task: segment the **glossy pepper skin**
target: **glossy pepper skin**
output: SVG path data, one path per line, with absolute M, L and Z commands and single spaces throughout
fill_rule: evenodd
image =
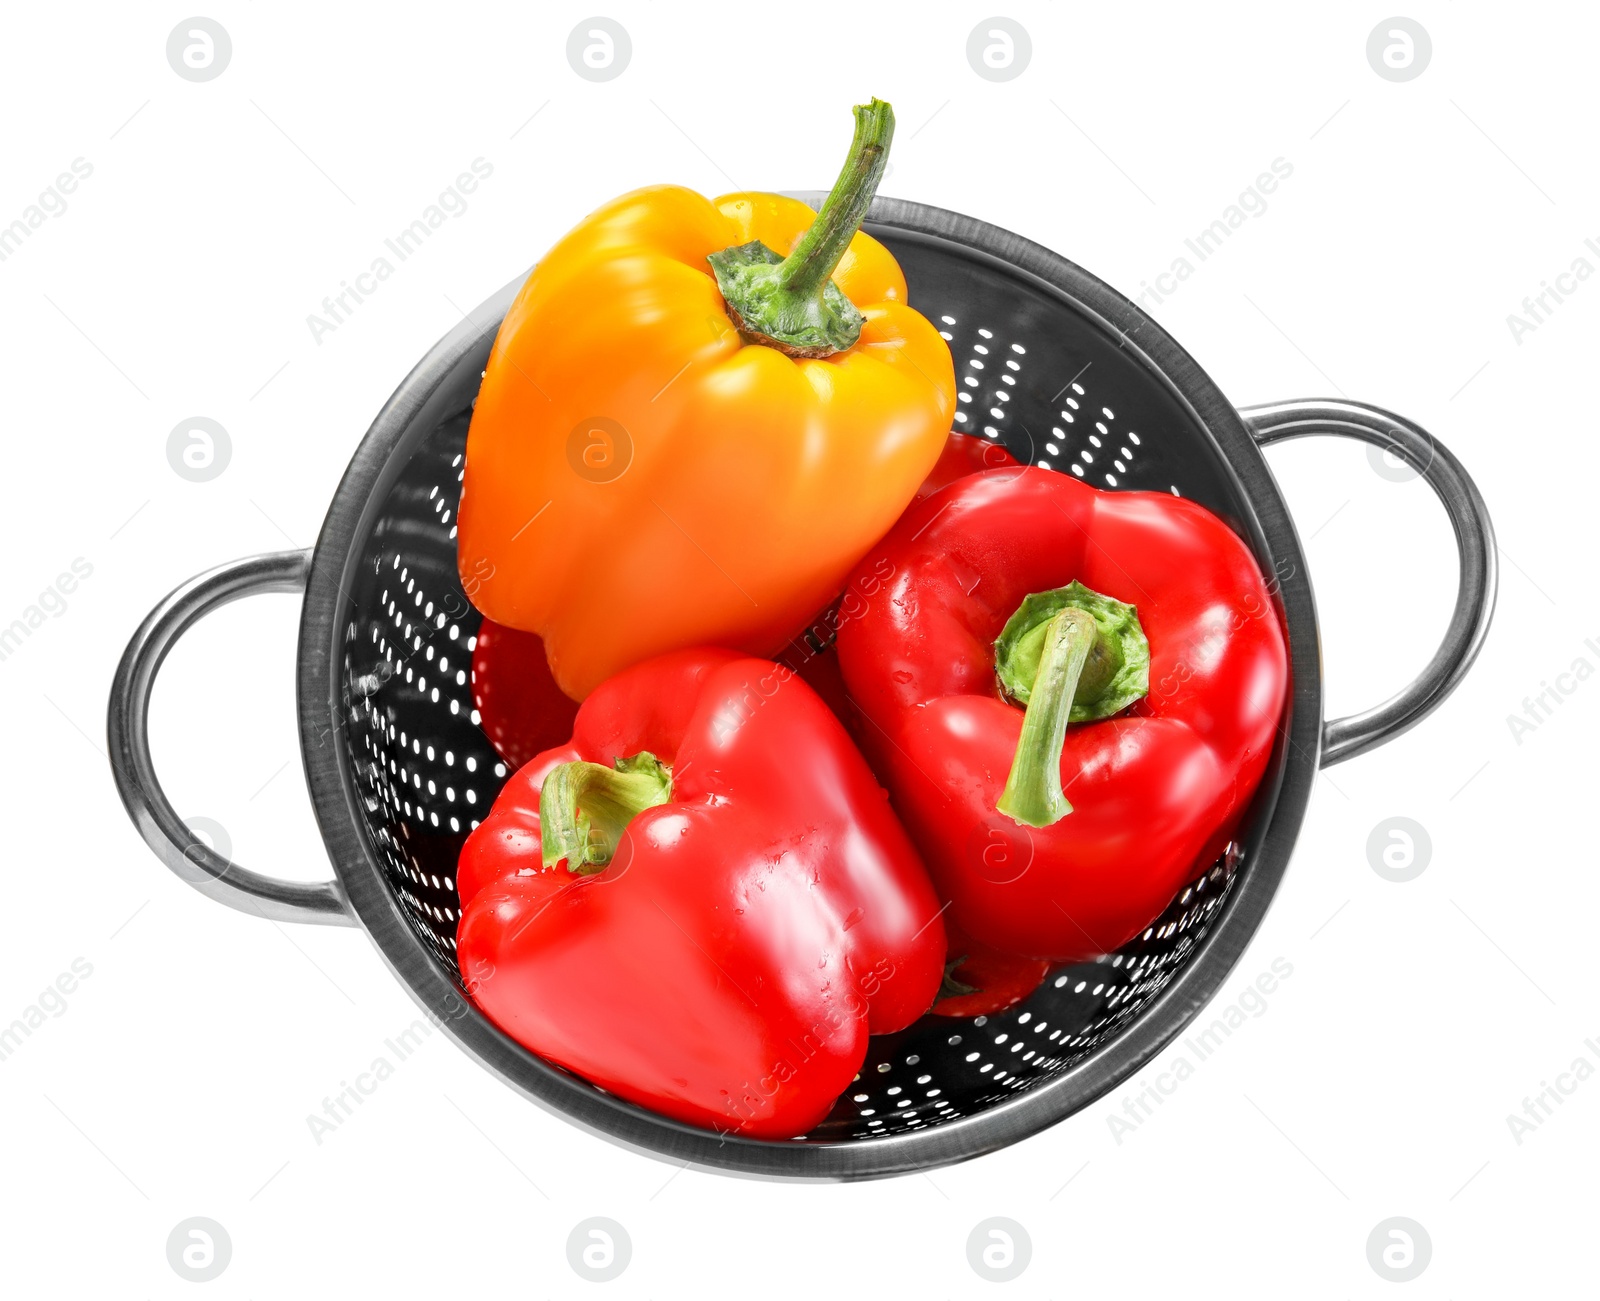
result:
M 869 1034 L 900 1029 L 928 1010 L 940 986 L 945 948 L 940 908 L 920 861 L 862 756 L 817 696 L 787 668 L 725 650 L 697 649 L 668 654 L 625 671 L 593 691 L 578 712 L 570 744 L 541 755 L 515 774 L 460 854 L 458 952 L 464 981 L 481 1009 L 524 1046 L 632 1102 L 689 1123 L 760 1138 L 794 1137 L 816 1126 L 861 1067 Z M 607 864 L 547 862 L 552 799 L 544 789 L 572 771 L 596 773 L 646 752 L 670 770 L 670 792 L 635 814 L 600 854 Z
M 1267 584 L 1248 549 L 1219 519 L 1195 503 L 1168 494 L 1102 492 L 1054 471 L 1031 467 L 966 477 L 912 508 L 857 572 L 889 576 L 883 596 L 840 628 L 837 649 L 848 694 L 870 725 L 856 730 L 919 846 L 955 924 L 974 939 L 1008 952 L 1058 962 L 1080 961 L 1114 950 L 1140 933 L 1224 848 L 1263 774 L 1283 710 L 1287 678 L 1285 641 Z M 1072 810 L 1047 826 L 1024 825 L 997 810 L 1017 753 L 1025 712 L 997 682 L 994 642 L 1026 597 L 1077 582 L 1135 607 L 1149 646 L 1148 695 L 1110 718 L 1068 726 L 1059 753 L 1060 779 Z
M 857 569 L 845 591 L 810 621 L 803 631 L 789 641 L 776 658 L 798 673 L 823 699 L 833 713 L 855 734 L 860 722 L 846 692 L 834 648 L 839 626 L 864 608 L 880 587 L 883 575 Z M 1019 465 L 1003 445 L 981 438 L 952 431 L 936 463 L 917 490 L 913 501 L 920 501 L 958 479 L 985 470 Z
M 915 493 L 914 500 L 919 501 L 960 478 L 990 470 L 1015 466 L 1019 464 L 1003 444 L 982 437 L 951 431 L 937 461 Z
M 842 253 L 830 280 L 865 318 L 854 344 L 823 358 L 795 358 L 740 331 L 707 258 L 757 241 L 786 256 L 818 216 L 797 199 L 738 192 L 712 201 L 679 186 L 656 186 L 621 196 L 584 219 L 535 266 L 500 328 L 471 420 L 459 517 L 458 560 L 467 595 L 493 621 L 542 635 L 557 683 L 575 699 L 628 665 L 673 648 L 710 643 L 771 656 L 838 592 L 850 570 L 899 515 L 941 453 L 955 406 L 953 363 L 935 326 L 908 305 L 905 278 L 887 248 L 863 232 L 836 243 Z
M 1010 954 L 979 943 L 959 931 L 954 922 L 946 920 L 947 946 L 946 974 L 939 998 L 932 1008 L 933 1015 L 962 1018 L 992 1015 L 1023 1000 L 1043 982 L 1050 968 L 1050 962 Z
M 551 676 L 541 639 L 536 635 L 501 626 L 485 618 L 476 633 L 471 668 L 471 686 L 474 707 L 478 710 L 483 732 L 512 769 L 519 768 L 540 753 L 568 739 L 578 704 L 559 691 Z

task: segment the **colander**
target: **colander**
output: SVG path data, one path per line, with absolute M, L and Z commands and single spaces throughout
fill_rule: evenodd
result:
M 914 304 L 941 328 L 954 354 L 961 400 L 955 428 L 1004 443 L 1016 457 L 1110 489 L 1172 491 L 1206 504 L 1246 539 L 1275 587 L 1291 650 L 1291 692 L 1270 768 L 1233 844 L 1136 942 L 1095 962 L 1057 969 L 1031 997 L 1001 1014 L 960 1020 L 927 1017 L 901 1033 L 873 1039 L 861 1073 L 816 1131 L 789 1142 L 755 1141 L 698 1130 L 629 1104 L 528 1052 L 481 1015 L 462 990 L 455 955 L 457 853 L 508 775 L 477 723 L 469 683 L 471 649 L 479 618 L 458 585 L 454 525 L 470 411 L 497 328 L 523 278 L 506 286 L 435 346 L 400 385 L 358 447 L 333 500 L 315 549 L 250 557 L 209 571 L 176 588 L 139 626 L 111 687 L 108 731 L 115 782 L 137 829 L 170 869 L 213 899 L 270 920 L 362 926 L 413 998 L 469 1053 L 533 1101 L 630 1148 L 700 1167 L 789 1178 L 859 1178 L 934 1167 L 994 1150 L 1063 1120 L 1141 1069 L 1198 1014 L 1232 969 L 1271 902 L 1296 839 L 1318 767 L 1354 757 L 1409 728 L 1446 698 L 1472 662 L 1491 622 L 1497 555 L 1484 501 L 1456 458 L 1414 423 L 1371 405 L 1319 399 L 1236 410 L 1182 348 L 1126 298 L 1066 259 L 1005 230 L 938 208 L 879 197 L 866 225 L 901 260 Z M 174 641 L 207 612 L 248 593 L 303 591 L 296 684 L 304 774 L 336 877 L 318 885 L 283 881 L 245 869 L 198 840 L 164 797 L 148 751 L 147 714 L 154 678 Z M 1260 448 L 1311 433 L 1355 438 L 1385 448 L 1429 482 L 1447 509 L 1459 551 L 1459 592 L 1443 643 L 1418 678 L 1392 699 L 1358 716 L 1324 722 L 1316 608 L 1297 532 Z

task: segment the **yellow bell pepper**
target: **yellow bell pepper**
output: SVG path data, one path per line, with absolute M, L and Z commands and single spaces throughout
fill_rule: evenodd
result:
M 632 663 L 671 649 L 710 643 L 766 656 L 777 652 L 839 591 L 849 571 L 899 516 L 941 453 L 955 408 L 954 363 L 936 327 L 907 304 L 905 278 L 886 247 L 858 229 L 884 169 L 894 118 L 887 103 L 858 106 L 851 157 L 820 212 L 776 194 L 736 193 L 712 201 L 679 186 L 654 186 L 621 196 L 581 221 L 533 270 L 500 327 L 470 424 L 458 525 L 458 560 L 465 593 L 493 621 L 543 636 L 555 681 L 574 699 Z

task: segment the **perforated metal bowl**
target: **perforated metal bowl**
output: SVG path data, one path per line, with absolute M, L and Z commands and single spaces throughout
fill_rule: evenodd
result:
M 1068 261 L 1011 233 L 937 208 L 879 198 L 867 225 L 902 261 L 914 304 L 944 330 L 957 364 L 961 402 L 956 428 L 1002 441 L 1018 457 L 1107 488 L 1176 491 L 1216 510 L 1247 541 L 1277 588 L 1291 651 L 1292 693 L 1269 772 L 1233 847 L 1134 944 L 1097 962 L 1057 970 L 1027 1001 L 995 1017 L 958 1020 L 928 1017 L 900 1034 L 873 1039 L 861 1076 L 812 1135 L 784 1143 L 726 1138 L 663 1118 L 619 1100 L 523 1049 L 480 1014 L 461 990 L 455 958 L 457 852 L 508 774 L 474 720 L 468 675 L 477 617 L 458 585 L 453 528 L 470 410 L 497 326 L 521 283 L 510 283 L 424 357 L 384 408 L 353 456 L 314 550 L 248 558 L 202 574 L 168 595 L 133 636 L 113 682 L 108 727 L 113 770 L 129 814 L 162 861 L 211 898 L 267 918 L 363 926 L 410 993 L 466 1050 L 534 1101 L 631 1148 L 711 1168 L 799 1178 L 866 1177 L 935 1166 L 996 1149 L 1060 1121 L 1130 1076 L 1182 1030 L 1219 988 L 1263 916 L 1291 854 L 1317 767 L 1352 757 L 1413 725 L 1452 690 L 1478 651 L 1493 610 L 1496 553 L 1484 503 L 1456 459 L 1415 424 L 1376 408 L 1343 401 L 1295 402 L 1237 412 L 1170 336 L 1122 296 Z M 299 722 L 306 777 L 337 879 L 317 885 L 276 881 L 218 856 L 183 825 L 157 784 L 145 721 L 153 680 L 169 647 L 197 619 L 228 600 L 263 590 L 304 590 L 298 665 Z M 1308 433 L 1353 437 L 1388 448 L 1423 475 L 1446 504 L 1461 555 L 1458 600 L 1443 644 L 1415 683 L 1368 714 L 1324 723 L 1315 605 L 1298 538 L 1259 446 Z

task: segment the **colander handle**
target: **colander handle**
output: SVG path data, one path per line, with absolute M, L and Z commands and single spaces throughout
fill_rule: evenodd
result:
M 244 558 L 203 573 L 178 587 L 150 612 L 128 644 L 113 680 L 108 709 L 107 733 L 113 774 L 121 799 L 142 837 L 173 872 L 207 896 L 236 909 L 272 920 L 341 925 L 356 925 L 338 881 L 308 883 L 279 880 L 248 870 L 199 842 L 167 800 L 155 772 L 148 739 L 148 712 L 154 681 L 169 650 L 188 629 L 206 614 L 240 597 L 273 591 L 304 592 L 310 570 L 311 552 L 295 550 Z
M 1345 400 L 1315 399 L 1247 407 L 1240 412 L 1259 446 L 1314 434 L 1354 438 L 1389 450 L 1423 476 L 1443 504 L 1455 534 L 1459 558 L 1459 583 L 1455 606 L 1441 646 L 1418 677 L 1392 698 L 1363 713 L 1325 722 L 1321 763 L 1324 768 L 1373 749 L 1417 724 L 1455 689 L 1480 650 L 1492 619 L 1497 585 L 1497 553 L 1492 525 L 1484 502 L 1474 482 L 1453 454 L 1420 426 L 1385 409 Z

